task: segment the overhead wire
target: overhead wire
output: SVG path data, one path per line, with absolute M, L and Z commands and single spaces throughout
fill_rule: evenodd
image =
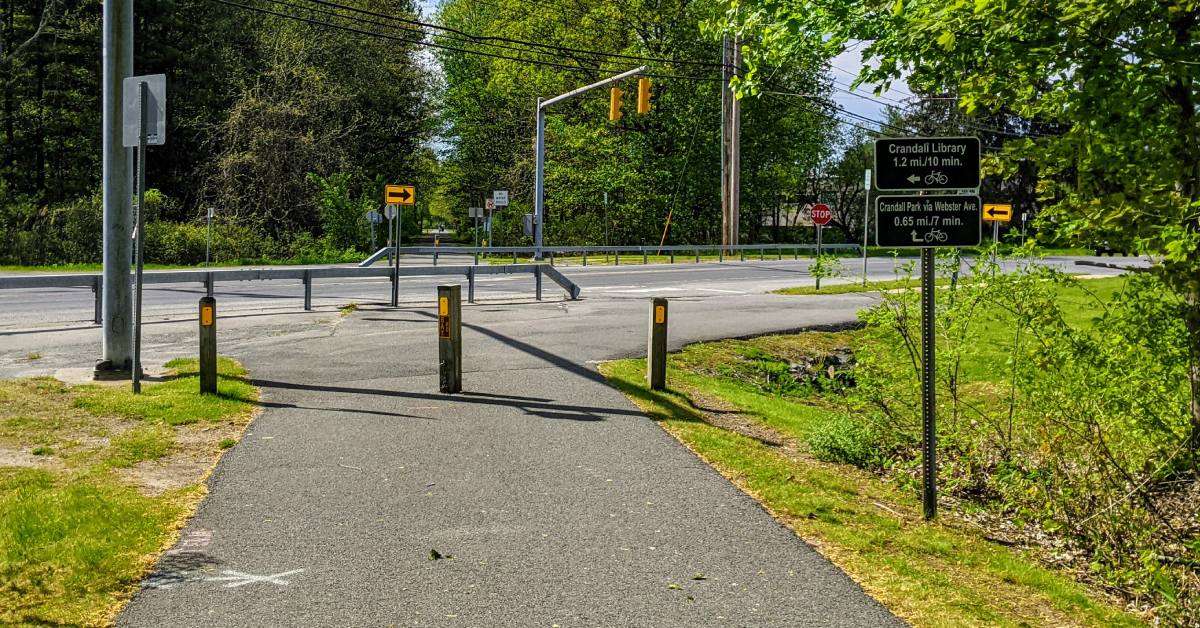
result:
M 422 28 L 452 33 L 476 43 L 491 45 L 487 42 L 502 42 L 508 44 L 514 44 L 558 52 L 649 62 L 677 65 L 692 65 L 710 67 L 720 67 L 720 65 L 711 62 L 680 59 L 674 59 L 579 49 L 545 43 L 498 36 L 473 34 L 459 29 L 394 15 L 390 15 L 326 0 L 304 0 L 311 3 L 393 21 Z
M 511 56 L 483 50 L 475 50 L 427 41 L 428 33 L 345 15 L 297 5 L 283 0 L 264 0 L 304 11 L 322 12 L 328 15 L 376 27 L 393 28 L 404 34 L 420 36 L 420 39 L 412 39 L 391 34 L 304 17 L 226 0 L 210 0 L 221 4 L 263 14 L 306 23 L 314 26 L 325 27 L 388 40 L 405 42 L 426 47 L 513 61 L 520 63 L 584 72 L 595 76 L 607 71 L 602 65 L 613 61 L 596 59 L 586 60 L 574 59 L 581 62 L 588 61 L 596 63 L 596 68 L 580 65 L 570 65 L 556 61 Z M 700 81 L 721 81 L 721 77 L 692 76 L 659 72 L 646 72 L 645 76 L 664 79 Z M 508 47 L 507 49 L 523 53 L 547 56 L 553 56 L 546 52 Z M 309 0 L 323 4 L 336 4 L 319 0 Z M 470 42 L 494 46 L 498 44 L 482 42 Z

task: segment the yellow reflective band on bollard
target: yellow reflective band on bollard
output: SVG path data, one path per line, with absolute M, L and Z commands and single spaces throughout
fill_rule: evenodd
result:
M 655 306 L 654 321 L 657 324 L 662 324 L 665 322 L 666 308 L 662 306 Z
M 444 317 L 449 315 L 448 297 L 440 297 L 438 307 L 439 315 Z
M 212 326 L 214 323 L 214 312 L 212 307 L 206 306 L 201 308 L 200 319 L 200 324 L 203 326 Z

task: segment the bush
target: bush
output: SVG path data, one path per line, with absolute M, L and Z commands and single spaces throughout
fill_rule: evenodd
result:
M 818 459 L 829 462 L 848 464 L 862 468 L 876 468 L 881 466 L 880 453 L 885 449 L 875 433 L 869 426 L 859 422 L 846 415 L 837 414 L 835 418 L 810 435 L 806 440 L 812 452 Z
M 1149 272 L 1132 275 L 1113 293 L 1099 293 L 1058 271 L 1032 265 L 1010 274 L 1000 274 L 984 255 L 954 287 L 937 290 L 937 397 L 941 483 L 949 495 L 980 500 L 1007 514 L 1020 526 L 1060 535 L 1088 559 L 1074 566 L 1156 609 L 1163 620 L 1190 622 L 1200 613 L 1200 515 L 1195 495 L 1199 494 L 1195 447 L 1190 442 L 1188 337 L 1184 322 L 1186 303 Z M 882 304 L 862 314 L 870 341 L 855 354 L 859 361 L 853 395 L 877 420 L 875 433 L 920 442 L 920 294 L 911 289 L 880 293 Z M 855 431 L 839 427 L 818 442 L 827 456 L 856 460 Z M 912 468 L 919 452 L 900 450 L 897 464 Z M 947 275 L 958 268 L 957 260 L 947 260 L 938 270 Z
M 165 222 L 146 223 L 146 249 L 144 253 L 144 262 L 171 265 L 191 265 L 204 262 L 207 234 L 206 227 L 188 224 Z

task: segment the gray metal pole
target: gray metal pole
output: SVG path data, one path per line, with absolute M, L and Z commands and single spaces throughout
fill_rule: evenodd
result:
M 539 96 L 537 100 L 536 156 L 535 185 L 535 201 L 533 223 L 535 255 L 534 256 L 535 261 L 540 261 L 542 257 L 541 252 L 543 240 L 542 226 L 544 214 L 543 200 L 544 188 L 544 156 L 545 113 L 542 107 L 542 100 Z
M 400 211 L 397 206 L 397 216 L 394 222 L 395 226 L 394 254 L 392 278 L 391 307 L 398 307 L 399 269 L 399 254 L 400 242 L 399 238 L 400 230 Z
M 935 355 L 934 321 L 935 309 L 935 298 L 934 249 L 924 247 L 921 251 L 921 276 L 922 292 L 921 296 L 922 328 L 921 338 L 922 346 L 922 403 L 923 449 L 922 472 L 923 485 L 922 498 L 924 519 L 931 520 L 936 516 L 937 506 L 936 420 Z
M 870 205 L 869 201 L 870 183 L 870 171 L 868 168 L 864 180 L 864 213 L 863 236 L 862 254 L 863 268 L 863 284 L 867 285 L 868 261 L 868 256 L 867 252 L 868 244 L 869 213 Z
M 817 249 L 816 250 L 816 263 L 820 263 L 820 259 L 822 254 L 822 235 L 823 229 L 822 225 L 817 225 L 816 230 Z M 818 291 L 820 288 L 820 276 L 816 276 L 815 287 Z
M 544 206 L 544 162 L 545 108 L 601 87 L 614 84 L 623 79 L 648 72 L 648 66 L 641 66 L 632 70 L 612 76 L 597 82 L 545 100 L 538 96 L 537 101 L 537 114 L 534 215 L 533 219 L 535 260 L 539 262 L 542 258 L 541 252 L 543 241 Z
M 131 192 L 132 153 L 122 146 L 122 81 L 133 72 L 133 0 L 111 0 L 102 3 L 102 179 L 103 229 L 102 336 L 102 356 L 96 367 L 96 377 L 124 377 L 131 365 L 131 288 L 129 277 L 132 258 L 132 223 Z
M 732 95 L 734 90 L 730 89 L 730 130 L 733 137 L 730 140 L 730 236 L 731 244 L 742 244 L 742 102 Z M 730 70 L 734 76 L 738 76 L 742 62 L 742 38 L 733 36 L 733 64 Z
M 212 221 L 214 213 L 214 208 L 209 207 L 207 211 L 207 231 L 206 250 L 205 267 L 207 268 L 209 264 L 210 258 L 212 234 Z
M 146 147 L 149 89 L 149 84 L 143 81 L 139 83 L 139 134 L 137 156 L 137 193 L 136 226 L 134 244 L 135 264 L 134 313 L 134 343 L 131 372 L 133 393 L 141 393 L 141 361 L 140 357 L 142 322 L 142 281 L 145 240 L 145 215 L 144 206 Z
M 721 226 L 721 249 L 737 242 L 731 242 L 729 236 L 729 217 L 730 213 L 729 200 L 729 177 L 728 168 L 730 164 L 728 142 L 730 137 L 729 124 L 730 99 L 728 85 L 730 77 L 730 41 L 727 35 L 722 39 L 722 80 L 720 89 L 721 93 L 721 115 L 720 136 L 721 156 L 720 160 L 721 176 L 721 207 L 722 211 Z

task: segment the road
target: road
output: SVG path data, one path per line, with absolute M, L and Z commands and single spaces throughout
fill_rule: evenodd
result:
M 583 287 L 584 300 L 535 303 L 529 278 L 480 281 L 481 303 L 464 307 L 464 395 L 438 395 L 433 279 L 405 284 L 409 299 L 400 309 L 381 306 L 387 283 L 356 281 L 321 286 L 317 312 L 301 312 L 295 286 L 219 293 L 221 351 L 243 360 L 264 392 L 263 413 L 211 475 L 208 496 L 184 533 L 189 544 L 163 560 L 118 621 L 123 626 L 286 626 L 397 625 L 446 626 L 878 626 L 901 625 L 858 586 L 645 417 L 596 373 L 595 362 L 644 352 L 647 299 L 661 294 L 671 297 L 671 348 L 695 341 L 845 323 L 873 298 L 856 294 L 796 298 L 767 293 L 773 288 L 810 283 L 805 262 L 771 261 L 718 265 L 569 269 L 568 274 Z M 30 372 L 89 362 L 97 342 L 97 329 L 70 317 L 69 294 L 54 290 L 39 300 L 47 319 L 1 331 L 3 369 Z M 146 341 L 148 363 L 192 352 L 196 292 L 166 290 L 156 294 Z M 872 277 L 891 277 L 891 260 L 872 262 Z M 335 308 L 349 299 L 365 305 L 343 318 Z M 0 316 L 30 311 L 3 301 Z M 39 361 L 23 357 L 33 346 L 45 352 Z M 431 550 L 452 558 L 431 561 Z

